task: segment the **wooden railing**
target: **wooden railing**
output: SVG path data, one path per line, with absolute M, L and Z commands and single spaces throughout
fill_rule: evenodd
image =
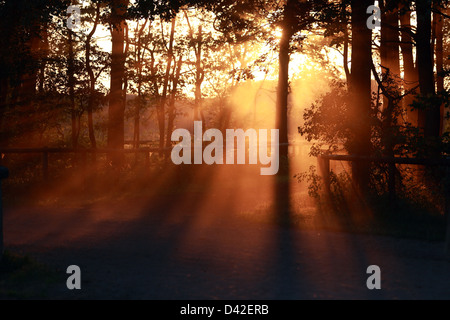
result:
M 125 149 L 116 149 L 98 148 L 94 149 L 82 148 L 52 148 L 45 147 L 41 148 L 4 148 L 0 149 L 0 154 L 8 155 L 9 154 L 41 154 L 42 168 L 42 174 L 44 179 L 47 180 L 49 176 L 49 155 L 53 153 L 54 154 L 60 153 L 65 154 L 77 154 L 81 155 L 81 162 L 86 163 L 87 154 L 105 154 L 122 153 L 126 154 L 135 153 L 135 154 L 140 153 L 145 156 L 145 164 L 147 167 L 150 163 L 150 153 L 156 153 L 163 154 L 169 152 L 173 148 L 146 147 Z M 287 144 L 292 149 L 288 150 L 290 154 L 296 153 L 295 148 L 303 148 L 310 143 L 291 143 Z M 279 145 L 285 145 L 284 143 Z
M 412 165 L 435 166 L 450 167 L 450 159 L 430 159 L 418 158 L 396 157 L 375 157 L 356 155 L 341 155 L 323 154 L 318 156 L 318 166 L 323 179 L 326 190 L 326 192 L 330 193 L 330 161 L 364 162 L 373 163 L 383 163 L 388 164 L 388 191 L 390 200 L 394 201 L 396 200 L 395 175 L 396 177 L 395 168 L 396 164 Z M 445 253 L 450 260 L 450 195 L 448 190 L 444 190 L 444 194 L 444 210 L 447 220 L 445 247 Z M 448 168 L 446 174 L 449 175 Z
M 145 155 L 145 161 L 147 166 L 150 161 L 150 152 L 164 152 L 170 149 L 165 148 L 163 149 L 155 148 L 123 149 L 105 149 L 107 148 L 99 149 L 73 148 L 47 148 L 10 148 L 0 149 L 0 153 L 5 155 L 10 154 L 42 154 L 42 170 L 44 179 L 48 179 L 49 175 L 49 154 L 54 153 L 62 153 L 69 154 L 67 153 L 80 154 L 83 163 L 87 162 L 86 161 L 87 154 L 103 154 L 122 153 L 126 154 L 133 153 L 141 153 Z
M 395 165 L 398 164 L 421 165 L 426 166 L 439 166 L 450 167 L 450 159 L 430 159 L 418 158 L 396 157 L 375 157 L 356 155 L 341 155 L 323 154 L 318 156 L 318 162 L 320 171 L 324 180 L 325 185 L 329 190 L 330 177 L 329 179 L 330 169 L 330 161 L 362 162 L 375 163 L 384 163 L 388 165 L 388 189 L 389 195 L 392 200 L 396 199 L 395 180 Z

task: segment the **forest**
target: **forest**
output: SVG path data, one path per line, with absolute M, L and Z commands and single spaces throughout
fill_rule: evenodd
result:
M 9 177 L 2 180 L 4 216 L 1 248 L 21 246 L 35 241 L 52 244 L 79 239 L 105 225 L 105 238 L 115 238 L 107 223 L 137 223 L 155 219 L 167 228 L 169 223 L 206 228 L 211 223 L 261 223 L 292 229 L 379 235 L 438 242 L 440 252 L 450 258 L 450 4 L 445 0 L 218 0 L 213 2 L 202 0 L 0 0 L 0 154 L 0 165 L 9 169 Z M 230 128 L 246 134 L 241 145 L 248 153 L 234 152 L 219 162 L 202 161 L 201 150 L 208 150 L 218 160 L 218 152 L 230 152 L 223 144 Z M 190 162 L 171 161 L 179 128 L 192 135 L 183 154 Z M 278 169 L 273 177 L 259 175 L 262 159 L 274 161 L 276 154 Z M 79 220 L 72 231 L 70 227 L 75 215 Z M 30 223 L 35 222 L 36 236 L 32 236 Z M 261 132 L 271 133 L 265 142 Z M 41 211 L 41 219 L 30 214 Z M 206 134 L 217 132 L 214 140 Z

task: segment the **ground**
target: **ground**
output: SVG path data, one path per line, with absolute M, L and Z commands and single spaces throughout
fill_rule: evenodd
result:
M 172 195 L 160 196 L 156 199 L 139 196 L 132 199 L 118 199 L 79 205 L 46 204 L 39 206 L 17 206 L 5 208 L 5 245 L 9 251 L 26 254 L 52 268 L 61 275 L 61 281 L 47 285 L 45 292 L 35 292 L 37 298 L 62 299 L 450 299 L 450 262 L 443 256 L 443 243 L 381 236 L 292 228 L 251 218 L 245 213 L 262 204 L 270 192 L 266 180 L 252 183 L 236 171 L 234 176 L 228 169 L 198 182 L 210 189 L 207 195 L 193 191 L 177 196 Z M 82 273 L 82 289 L 71 291 L 66 288 L 66 268 L 70 265 L 79 265 Z M 369 290 L 366 285 L 367 269 L 371 264 L 381 267 L 381 290 Z M 226 181 L 236 181 L 228 186 Z

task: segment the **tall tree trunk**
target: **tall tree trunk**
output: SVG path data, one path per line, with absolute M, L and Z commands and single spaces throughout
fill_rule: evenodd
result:
M 150 73 L 150 77 L 152 80 L 151 85 L 153 88 L 154 101 L 156 107 L 158 124 L 159 129 L 159 133 L 161 136 L 161 133 L 160 110 L 161 98 L 159 90 L 160 90 L 160 86 L 158 81 L 159 77 L 157 75 L 158 69 L 156 63 L 155 54 L 154 47 L 152 51 L 149 48 L 150 58 L 150 67 L 149 65 Z M 161 148 L 161 145 L 158 146 Z M 162 155 L 162 153 L 159 154 Z M 161 144 L 161 139 L 160 142 Z
M 282 34 L 279 45 L 279 69 L 277 93 L 276 108 L 276 127 L 279 131 L 279 149 L 280 167 L 278 173 L 279 176 L 285 176 L 289 174 L 288 153 L 288 105 L 289 83 L 290 42 L 294 33 L 295 7 L 295 0 L 288 0 L 284 9 L 284 16 L 282 24 Z
M 435 45 L 436 44 L 435 52 L 436 58 L 436 69 L 437 73 L 436 78 L 436 87 L 438 93 L 444 90 L 444 78 L 443 74 L 444 68 L 444 56 L 443 43 L 444 33 L 443 29 L 444 25 L 444 20 L 441 14 L 435 13 L 434 12 L 433 19 L 436 23 L 436 31 L 435 35 L 436 39 Z M 444 115 L 444 105 L 442 104 L 440 108 L 440 134 L 442 134 L 444 129 L 445 116 Z M 436 5 L 436 9 L 444 10 L 444 9 Z
M 176 116 L 175 111 L 176 93 L 181 71 L 182 63 L 182 54 L 180 54 L 179 58 L 177 63 L 174 64 L 173 78 L 172 85 L 172 90 L 168 108 L 168 123 L 167 127 L 166 148 L 172 147 L 171 146 L 171 135 L 173 130 L 175 117 Z
M 405 91 L 411 91 L 418 83 L 418 77 L 417 70 L 414 63 L 413 50 L 413 44 L 414 40 L 411 33 L 412 32 L 411 25 L 411 12 L 409 7 L 403 6 L 400 14 L 401 30 L 401 49 L 404 71 L 404 87 Z M 411 108 L 410 106 L 414 100 L 414 94 L 411 93 L 403 98 L 403 107 L 406 112 L 408 121 L 414 126 L 418 126 L 418 111 Z
M 165 133 L 165 107 L 168 89 L 170 76 L 171 72 L 171 68 L 173 57 L 173 47 L 174 37 L 176 22 L 176 16 L 172 19 L 170 35 L 169 41 L 167 62 L 162 94 L 160 98 L 160 102 L 158 108 L 158 117 L 159 127 L 160 139 L 159 146 L 160 144 L 160 149 L 164 149 Z
M 444 68 L 444 51 L 443 47 L 444 31 L 443 29 L 444 25 L 444 20 L 442 16 L 438 14 L 435 14 L 436 24 L 436 51 L 435 49 L 436 57 L 436 68 L 437 72 L 436 83 L 436 87 L 438 92 L 444 90 L 444 78 L 443 74 Z
M 371 131 L 370 124 L 371 102 L 371 71 L 372 59 L 371 55 L 372 37 L 371 29 L 367 28 L 366 22 L 367 18 L 366 9 L 374 2 L 369 0 L 351 0 L 352 16 L 352 56 L 350 90 L 350 94 L 352 98 L 349 105 L 349 110 L 350 128 L 353 136 L 349 149 L 350 153 L 362 155 L 369 155 L 371 151 Z M 368 190 L 370 174 L 370 163 L 364 162 L 353 162 L 352 171 L 353 180 L 357 188 L 365 195 Z
M 388 69 L 391 77 L 395 78 L 400 76 L 399 48 L 399 31 L 395 28 L 398 28 L 399 16 L 399 12 L 396 8 L 390 11 L 384 11 L 382 15 L 381 38 L 381 44 L 380 48 L 381 58 L 381 65 Z M 392 1 L 392 0 L 386 2 L 385 6 L 388 7 Z
M 134 148 L 139 148 L 140 144 L 140 112 L 142 101 L 142 78 L 143 62 L 145 50 L 141 53 L 142 47 L 142 34 L 147 24 L 148 20 L 146 20 L 140 28 L 139 22 L 136 27 L 137 39 L 137 44 L 135 50 L 135 54 L 137 62 L 137 70 L 138 80 L 137 87 L 138 99 L 135 105 L 134 116 L 134 125 L 133 144 Z
M 96 31 L 100 17 L 100 4 L 96 4 L 96 15 L 93 27 L 91 31 L 88 35 L 86 39 L 86 50 L 85 52 L 86 66 L 89 77 L 89 82 L 90 86 L 89 91 L 89 95 L 87 108 L 88 116 L 88 126 L 89 138 L 91 143 L 91 147 L 96 150 L 96 141 L 93 123 L 93 110 L 95 90 L 95 84 L 96 80 L 91 64 L 91 42 L 92 38 Z M 93 155 L 95 156 L 95 152 Z
M 35 64 L 39 59 L 40 37 L 38 32 L 37 27 L 33 27 L 30 35 L 31 39 L 28 41 L 27 45 L 30 52 L 30 59 L 32 60 L 32 64 L 26 72 L 26 73 L 22 75 L 22 86 L 20 94 L 21 95 L 21 99 L 27 107 L 31 107 L 31 104 L 35 98 L 37 81 L 38 77 L 38 69 Z M 28 112 L 32 111 L 30 109 Z
M 124 42 L 125 42 L 125 16 L 128 4 L 128 0 L 113 0 L 111 6 L 111 19 L 113 24 L 111 29 L 112 41 L 111 70 L 110 83 L 109 105 L 108 114 L 108 147 L 111 149 L 124 149 L 124 111 L 123 90 L 125 67 Z M 118 152 L 111 155 L 111 161 L 115 166 L 123 164 L 123 153 Z
M 137 62 L 137 77 L 138 75 L 137 84 L 137 102 L 134 107 L 134 122 L 133 143 L 133 148 L 139 148 L 140 142 L 140 113 L 141 105 L 142 73 L 141 49 L 141 32 L 142 28 L 138 29 L 139 27 L 139 22 L 136 27 L 136 30 L 139 30 L 137 33 L 137 44 L 135 50 L 135 54 Z M 145 24 L 142 26 L 145 27 Z
M 397 80 L 400 76 L 399 45 L 399 40 L 398 21 L 399 23 L 398 9 L 394 8 L 388 11 L 388 9 L 392 8 L 392 0 L 380 1 L 380 8 L 382 12 L 382 16 L 380 52 L 382 69 L 385 78 L 388 79 Z M 385 155 L 390 156 L 394 156 L 394 151 L 395 141 L 393 141 L 394 136 L 392 131 L 394 123 L 393 114 L 395 106 L 392 97 L 388 97 L 384 95 L 383 98 L 383 118 L 382 116 L 383 127 L 382 138 L 385 149 Z M 389 90 L 387 91 L 396 90 L 395 88 L 387 88 Z M 390 81 L 385 83 L 391 83 Z
M 29 115 L 29 117 L 21 119 L 19 123 L 22 127 L 19 131 L 20 133 L 28 131 L 33 135 L 29 136 L 24 136 L 25 138 L 24 143 L 34 145 L 40 142 L 38 137 L 39 133 L 37 127 L 42 123 L 38 121 L 35 121 L 38 115 L 36 105 L 36 89 L 38 77 L 38 69 L 40 43 L 39 26 L 31 26 L 30 38 L 27 42 L 26 46 L 29 51 L 30 66 L 28 65 L 21 77 L 22 84 L 19 91 L 19 98 L 21 103 L 18 107 L 21 109 L 21 113 Z
M 417 30 L 416 35 L 418 70 L 420 90 L 422 95 L 429 95 L 435 93 L 433 74 L 433 61 L 431 43 L 431 0 L 422 0 L 416 1 L 417 13 Z M 419 110 L 419 127 L 424 129 L 424 137 L 438 137 L 440 128 L 440 107 L 436 106 L 425 110 Z
M 344 25 L 344 32 L 343 30 L 344 36 L 344 48 L 343 57 L 344 69 L 346 76 L 347 87 L 349 85 L 350 77 L 349 63 L 348 59 L 349 53 L 349 41 L 350 41 L 349 37 L 348 28 L 347 7 L 347 4 L 344 0 L 341 5 L 342 6 L 341 11 L 342 9 L 341 15 L 342 13 L 342 22 Z
M 39 88 L 38 90 L 39 94 L 43 94 L 44 92 L 45 70 L 47 63 L 49 52 L 49 48 L 48 33 L 47 29 L 48 27 L 46 23 L 42 28 L 41 35 L 42 38 L 40 44 L 40 60 L 39 81 Z
M 123 85 L 123 90 L 122 94 L 123 96 L 122 100 L 123 106 L 123 110 L 127 109 L 126 108 L 127 101 L 128 83 L 128 75 L 126 71 L 126 67 L 124 66 Z M 129 40 L 129 29 L 128 24 L 125 23 L 125 32 L 124 39 L 125 43 L 124 54 L 124 64 L 126 63 L 126 60 L 128 56 L 130 43 Z
M 202 97 L 201 86 L 203 82 L 204 78 L 204 71 L 202 65 L 202 56 L 203 36 L 202 25 L 198 25 L 198 34 L 196 38 L 194 36 L 194 31 L 190 23 L 189 17 L 185 9 L 184 14 L 188 25 L 190 38 L 193 44 L 194 53 L 196 58 L 195 63 L 196 68 L 195 85 L 195 98 L 193 114 L 193 121 L 203 121 L 203 130 L 206 130 L 205 118 L 201 107 L 202 103 Z
M 202 28 L 201 24 L 198 29 L 197 46 L 195 51 L 196 57 L 196 71 L 195 90 L 195 94 L 194 117 L 194 121 L 201 120 L 200 113 L 202 100 L 202 96 L 201 87 L 204 77 L 202 65 L 202 45 L 203 39 Z M 203 128 L 205 128 L 205 124 L 203 124 Z
M 276 107 L 276 127 L 279 131 L 279 169 L 275 181 L 274 194 L 276 214 L 276 219 L 280 224 L 291 225 L 290 206 L 290 180 L 289 178 L 290 172 L 288 156 L 288 106 L 289 84 L 290 41 L 295 32 L 294 27 L 296 23 L 295 9 L 296 5 L 296 0 L 288 0 L 284 8 L 284 17 L 281 25 L 282 29 L 282 35 L 279 44 L 279 68 Z
M 137 64 L 137 100 L 134 107 L 134 119 L 133 140 L 133 148 L 138 148 L 140 143 L 140 115 L 141 93 L 142 72 L 141 57 L 141 36 L 140 27 L 138 22 L 136 27 L 137 41 L 135 48 L 135 56 Z
M 74 77 L 75 70 L 74 61 L 73 38 L 73 34 L 71 30 L 68 30 L 68 80 L 69 94 L 71 114 L 72 134 L 72 147 L 77 149 L 78 145 L 79 128 L 77 123 L 77 112 L 75 102 L 75 75 Z

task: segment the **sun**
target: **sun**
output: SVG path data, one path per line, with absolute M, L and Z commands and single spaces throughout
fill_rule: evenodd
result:
M 274 31 L 274 35 L 276 39 L 280 40 L 282 38 L 283 34 L 283 32 L 281 28 L 280 27 L 276 27 Z

